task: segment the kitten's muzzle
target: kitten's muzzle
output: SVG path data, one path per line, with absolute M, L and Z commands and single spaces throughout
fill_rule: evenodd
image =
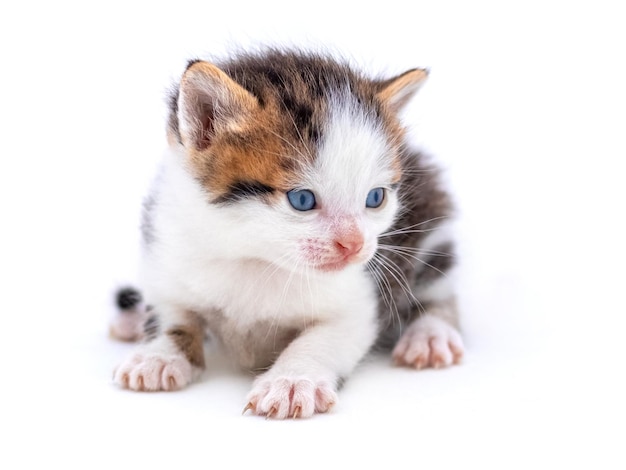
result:
M 323 271 L 335 271 L 343 269 L 349 264 L 363 261 L 363 255 L 364 239 L 361 233 L 352 233 L 346 236 L 337 238 L 332 243 L 333 253 L 329 260 L 318 265 L 317 268 Z

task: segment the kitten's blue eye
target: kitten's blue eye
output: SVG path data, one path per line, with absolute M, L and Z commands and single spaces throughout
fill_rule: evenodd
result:
M 315 207 L 316 203 L 315 197 L 313 193 L 309 190 L 292 190 L 287 192 L 287 196 L 290 203 L 293 208 L 299 211 L 307 211 L 311 210 Z
M 371 208 L 376 208 L 380 207 L 384 200 L 385 192 L 383 188 L 375 188 L 370 191 L 367 196 L 366 203 L 366 207 Z

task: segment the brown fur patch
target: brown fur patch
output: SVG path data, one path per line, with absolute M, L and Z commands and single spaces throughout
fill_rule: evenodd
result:
M 200 316 L 192 312 L 187 312 L 186 324 L 174 326 L 168 329 L 166 333 L 194 367 L 204 368 L 205 364 L 203 343 L 205 334 L 205 323 Z
M 412 71 L 387 81 L 376 81 L 363 76 L 344 63 L 321 55 L 270 49 L 261 54 L 242 54 L 229 61 L 213 65 L 194 62 L 190 67 L 211 69 L 212 76 L 224 80 L 224 90 L 230 90 L 236 102 L 243 103 L 246 110 L 242 119 L 237 121 L 237 125 L 220 129 L 206 128 L 211 132 L 210 145 L 187 149 L 190 166 L 195 176 L 216 202 L 231 199 L 232 189 L 245 182 L 285 192 L 298 185 L 302 179 L 302 173 L 313 164 L 319 144 L 324 138 L 325 127 L 334 98 L 348 95 L 363 108 L 364 112 L 378 119 L 398 151 L 403 138 L 403 130 L 397 119 L 395 106 L 390 106 L 416 79 L 418 72 Z M 178 101 L 172 97 L 169 127 L 170 136 L 179 135 L 179 124 L 175 116 L 178 111 Z M 392 163 L 400 180 L 401 162 L 397 157 Z M 255 105 L 248 104 L 241 96 L 252 96 L 256 101 Z
M 190 164 L 197 179 L 217 199 L 228 196 L 231 190 L 242 182 L 252 182 L 281 191 L 287 191 L 292 188 L 296 180 L 293 173 L 294 164 L 288 160 L 293 158 L 287 149 L 286 143 L 282 141 L 276 125 L 271 123 L 272 115 L 265 110 L 258 112 L 236 132 L 228 132 L 215 136 L 212 145 L 203 151 L 190 151 Z

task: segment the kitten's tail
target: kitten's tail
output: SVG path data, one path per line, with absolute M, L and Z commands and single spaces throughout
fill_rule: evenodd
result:
M 128 286 L 130 287 L 119 288 L 116 294 L 116 304 L 119 309 L 123 311 L 128 311 L 134 309 L 141 304 L 142 300 L 142 294 L 136 288 Z
M 111 321 L 109 330 L 111 337 L 123 341 L 135 341 L 140 340 L 143 336 L 143 324 L 145 323 L 147 310 L 143 303 L 142 293 L 134 287 L 129 286 L 118 289 L 115 295 L 115 302 L 117 311 Z

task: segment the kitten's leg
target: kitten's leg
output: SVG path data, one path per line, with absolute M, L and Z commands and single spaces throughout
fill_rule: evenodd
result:
M 248 396 L 248 404 L 244 411 L 251 410 L 257 414 L 279 419 L 290 418 L 304 418 L 327 411 L 338 401 L 336 392 L 339 380 L 349 374 L 370 348 L 375 338 L 376 332 L 375 311 L 372 307 L 354 305 L 354 312 L 358 312 L 357 318 L 343 318 L 339 315 L 309 327 L 284 350 L 271 368 L 256 379 Z
M 122 387 L 137 391 L 167 391 L 183 388 L 197 376 L 205 367 L 203 344 L 205 332 L 204 323 L 200 316 L 192 312 L 169 309 L 158 307 L 153 310 L 144 325 L 144 342 L 114 371 L 114 382 Z
M 460 362 L 464 352 L 463 342 L 458 329 L 458 314 L 456 302 L 449 280 L 443 276 L 424 289 L 416 293 L 422 303 L 421 312 L 416 312 L 417 317 L 407 326 L 394 349 L 392 354 L 396 364 L 412 367 L 419 369 L 427 367 L 446 367 Z
M 427 367 L 446 367 L 460 362 L 464 352 L 463 342 L 459 331 L 459 322 L 454 283 L 453 282 L 455 267 L 454 245 L 450 226 L 445 224 L 429 234 L 421 243 L 417 251 L 418 269 L 412 281 L 412 292 L 417 305 L 413 307 L 413 319 L 406 324 L 403 332 L 392 353 L 394 359 L 397 364 L 421 369 Z

